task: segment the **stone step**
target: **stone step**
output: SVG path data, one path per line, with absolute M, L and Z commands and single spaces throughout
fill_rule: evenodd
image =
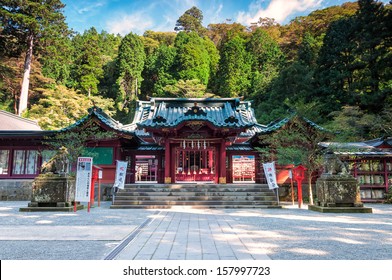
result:
M 278 204 L 274 201 L 263 201 L 265 202 L 257 201 L 218 201 L 214 200 L 200 201 L 189 200 L 185 201 L 125 201 L 127 202 L 121 201 L 114 201 L 113 205 L 163 205 L 161 206 L 168 205 L 182 206 L 191 205 L 206 205 L 204 206 L 211 205 L 227 205 L 225 206 L 234 205 L 273 205 Z
M 122 202 L 131 201 L 181 201 L 188 200 L 203 201 L 207 200 L 226 201 L 275 201 L 277 197 L 273 196 L 116 196 L 114 201 L 124 201 Z
M 224 184 L 220 185 L 216 184 L 153 184 L 126 185 L 124 189 L 120 189 L 115 196 L 111 208 L 117 209 L 136 208 L 169 208 L 173 206 L 185 206 L 207 208 L 237 208 L 274 207 L 278 207 L 275 195 L 273 191 L 269 190 L 267 185 L 259 184 Z
M 120 192 L 174 192 L 172 193 L 179 192 L 247 192 L 251 191 L 258 192 L 262 191 L 267 192 L 272 192 L 267 188 L 215 188 L 184 188 L 178 189 L 158 188 L 130 188 L 126 189 L 117 190 Z
M 248 196 L 255 195 L 272 196 L 276 196 L 270 191 L 259 191 L 261 192 L 253 191 L 243 191 L 223 192 L 224 191 L 218 192 L 210 192 L 206 191 L 194 192 L 187 191 L 169 192 L 153 192 L 155 191 L 147 192 L 146 191 L 140 192 L 134 191 L 130 192 L 126 192 L 122 191 L 121 192 L 117 192 L 116 197 L 137 196 L 206 196 L 204 195 L 213 196 Z
M 193 209 L 199 209 L 220 208 L 228 208 L 232 209 L 239 208 L 245 208 L 243 209 L 250 208 L 264 209 L 275 208 L 281 208 L 281 206 L 277 205 L 184 205 L 180 206 L 172 205 L 113 205 L 109 208 L 114 209 L 169 209 L 175 207 L 189 207 Z

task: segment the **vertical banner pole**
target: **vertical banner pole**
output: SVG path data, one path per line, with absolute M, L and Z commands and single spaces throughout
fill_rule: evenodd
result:
M 302 206 L 302 183 L 299 179 L 297 182 L 298 201 L 298 205 L 300 209 Z
M 278 205 L 280 205 L 279 194 L 279 188 L 274 188 L 276 189 L 273 189 L 276 196 Z
M 100 207 L 101 195 L 101 190 L 100 179 L 98 179 L 98 207 Z
M 291 190 L 292 204 L 295 205 L 294 193 L 293 178 L 290 179 L 291 183 Z

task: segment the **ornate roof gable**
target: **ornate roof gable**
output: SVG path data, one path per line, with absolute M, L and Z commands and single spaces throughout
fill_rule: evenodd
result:
M 133 123 L 140 128 L 153 128 L 176 127 L 181 123 L 187 121 L 206 121 L 219 128 L 249 128 L 257 124 L 250 102 L 245 102 L 241 101 L 237 98 L 194 98 L 190 99 L 182 98 L 154 98 L 149 101 L 139 101 L 137 111 Z
M 111 129 L 117 132 L 130 135 L 134 135 L 134 131 L 127 128 L 123 126 L 120 122 L 115 120 L 105 113 L 101 108 L 94 106 L 88 109 L 88 115 L 87 115 L 79 120 L 73 124 L 69 126 L 59 130 L 59 132 L 69 131 L 74 129 L 78 127 L 83 127 L 84 125 L 88 125 L 88 123 L 92 120 L 96 120 L 98 125 Z

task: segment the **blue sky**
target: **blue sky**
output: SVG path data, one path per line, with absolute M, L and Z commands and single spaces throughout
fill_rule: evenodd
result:
M 61 1 L 66 5 L 64 12 L 69 27 L 81 33 L 93 26 L 99 31 L 104 30 L 110 33 L 125 35 L 131 32 L 141 35 L 147 30 L 162 31 L 173 31 L 177 19 L 187 10 L 193 6 L 197 7 L 204 13 L 203 25 L 206 26 L 211 23 L 222 23 L 229 19 L 233 22 L 237 22 L 249 26 L 251 22 L 255 22 L 261 17 L 268 17 L 273 18 L 281 24 L 285 24 L 297 16 L 304 15 L 308 15 L 311 11 L 324 8 L 335 5 L 340 5 L 349 0 L 65 0 Z M 382 0 L 381 2 L 388 3 L 388 0 Z

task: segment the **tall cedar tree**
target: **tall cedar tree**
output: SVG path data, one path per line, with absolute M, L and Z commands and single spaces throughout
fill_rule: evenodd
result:
M 317 86 L 317 93 L 316 97 L 321 103 L 326 105 L 321 112 L 324 116 L 334 111 L 340 110 L 342 105 L 354 105 L 359 103 L 359 98 L 355 89 L 356 78 L 356 74 L 358 70 L 358 65 L 355 54 L 356 42 L 356 22 L 354 16 L 349 18 L 341 19 L 332 23 L 327 31 L 324 39 L 324 43 L 320 51 L 317 69 L 315 74 Z
M 221 51 L 221 57 L 217 74 L 217 94 L 223 97 L 237 97 L 246 95 L 250 85 L 251 61 L 250 54 L 246 51 L 245 40 L 236 35 L 224 45 Z
M 386 96 L 385 92 L 381 90 L 382 86 L 386 83 L 390 83 L 390 81 L 385 81 L 384 76 L 385 70 L 385 66 L 384 60 L 387 52 L 390 52 L 385 45 L 385 38 L 388 32 L 386 24 L 387 14 L 385 9 L 383 3 L 373 0 L 358 0 L 359 8 L 357 15 L 357 25 L 358 43 L 357 54 L 360 66 L 359 84 L 360 88 L 358 90 L 361 94 L 361 107 L 372 112 L 378 112 L 380 109 L 380 104 L 384 104 Z
M 179 79 L 185 80 L 189 80 L 198 79 L 202 84 L 206 85 L 208 82 L 210 74 L 210 59 L 208 50 L 206 46 L 206 41 L 194 32 L 184 33 L 186 32 L 180 32 L 177 36 L 175 42 L 175 46 L 177 50 L 177 55 L 176 60 L 175 69 L 178 75 Z
M 121 94 L 117 98 L 117 103 L 122 105 L 121 110 L 125 108 L 129 102 L 136 99 L 139 92 L 139 88 L 142 81 L 142 77 L 141 74 L 143 70 L 146 56 L 144 51 L 144 47 L 142 41 L 137 34 L 130 33 L 123 38 L 119 47 L 117 62 L 118 69 L 119 73 L 119 77 L 117 81 L 120 87 Z
M 22 84 L 19 102 L 18 114 L 20 115 L 27 109 L 30 73 L 33 55 L 43 38 L 49 36 L 58 36 L 65 32 L 67 28 L 62 10 L 66 6 L 59 0 L 2 0 L 0 7 L 0 20 L 2 23 L 1 38 L 8 37 L 9 40 L 14 40 L 23 47 L 22 50 L 25 51 L 25 58 Z
M 204 35 L 206 31 L 206 30 L 202 25 L 203 18 L 203 14 L 201 10 L 194 6 L 193 7 L 187 10 L 177 21 L 174 30 L 178 32 L 180 31 L 191 32 L 191 31 L 195 32 L 200 35 Z

